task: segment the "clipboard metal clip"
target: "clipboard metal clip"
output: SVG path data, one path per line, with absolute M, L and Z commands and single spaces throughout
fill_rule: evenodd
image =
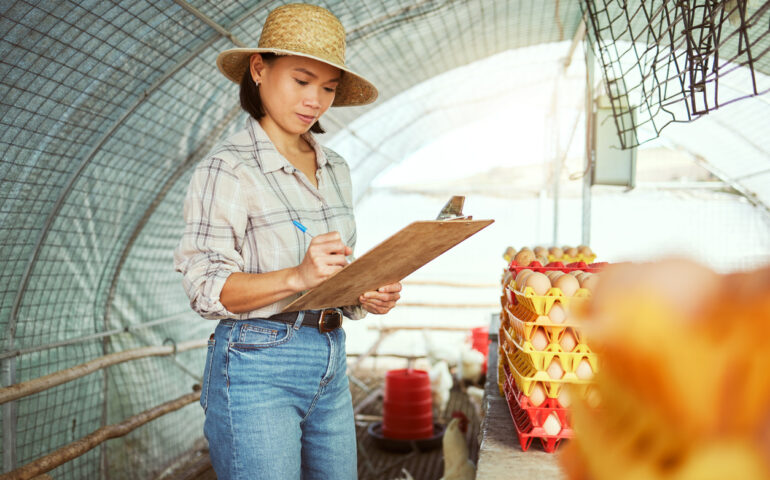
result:
M 455 220 L 462 219 L 469 220 L 473 218 L 470 216 L 466 216 L 462 213 L 465 197 L 463 196 L 452 196 L 442 209 L 436 218 L 436 220 Z

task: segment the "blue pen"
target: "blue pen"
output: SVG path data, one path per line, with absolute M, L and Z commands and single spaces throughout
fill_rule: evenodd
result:
M 295 220 L 292 220 L 292 223 L 301 231 L 306 234 L 312 239 L 314 236 L 307 231 L 307 227 L 306 227 L 301 223 Z

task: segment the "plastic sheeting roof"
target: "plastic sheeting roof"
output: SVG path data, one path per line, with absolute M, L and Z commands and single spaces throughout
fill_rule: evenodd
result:
M 191 167 L 220 139 L 241 127 L 245 118 L 237 103 L 237 88 L 217 72 L 214 60 L 219 51 L 233 46 L 232 38 L 249 45 L 256 44 L 264 17 L 281 1 L 199 1 L 164 3 L 137 0 L 92 2 L 3 2 L 0 6 L 0 143 L 2 147 L 0 207 L 0 323 L 5 384 L 35 378 L 118 350 L 205 337 L 212 327 L 190 311 L 177 274 L 171 268 L 171 253 L 182 231 L 181 205 Z M 432 136 L 466 120 L 472 105 L 455 109 L 445 101 L 464 91 L 468 100 L 476 94 L 459 68 L 507 50 L 572 39 L 582 17 L 578 1 L 472 0 L 362 1 L 318 1 L 338 15 L 348 32 L 348 64 L 378 85 L 381 97 L 374 105 L 333 110 L 323 122 L 330 142 L 345 153 L 360 182 L 367 185 L 387 162 L 400 160 Z M 188 392 L 192 383 L 200 381 L 201 352 L 185 352 L 170 358 L 147 359 L 117 366 L 16 402 L 16 416 L 3 416 L 5 468 L 26 463 L 92 431 Z M 112 478 L 145 478 L 186 450 L 202 430 L 199 413 L 185 409 L 150 424 L 124 440 L 111 442 L 56 470 L 56 478 L 97 478 L 109 469 Z M 732 172 L 725 163 L 719 167 L 767 198 L 768 136 L 759 119 L 768 118 L 765 98 L 750 113 L 757 134 L 734 134 L 735 142 L 759 146 L 745 166 Z M 487 79 L 488 93 L 502 92 L 521 80 L 514 63 L 501 63 L 502 76 Z M 429 124 L 416 121 L 438 105 L 450 112 Z M 434 91 L 427 82 L 438 75 L 446 83 Z M 732 117 L 716 128 L 719 133 L 735 128 Z M 731 146 L 719 154 L 728 160 Z

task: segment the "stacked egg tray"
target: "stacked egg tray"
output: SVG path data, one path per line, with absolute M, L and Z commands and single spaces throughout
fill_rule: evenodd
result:
M 564 295 L 559 288 L 552 288 L 544 295 L 536 295 L 531 287 L 525 287 L 524 292 L 505 286 L 501 302 L 502 306 L 499 336 L 499 351 L 498 382 L 501 393 L 505 396 L 523 451 L 527 451 L 535 438 L 539 438 L 543 449 L 547 452 L 553 452 L 562 440 L 573 436 L 569 411 L 569 395 L 586 396 L 592 383 L 590 376 L 598 370 L 598 360 L 587 344 L 585 336 L 578 324 L 570 320 L 569 310 L 586 302 L 590 296 L 590 291 L 581 288 L 571 297 Z M 566 273 L 575 270 L 598 272 L 606 263 L 591 265 L 583 264 L 538 266 L 533 263 L 526 267 L 515 265 L 508 266 L 514 274 L 524 268 L 529 268 L 535 271 L 561 270 Z M 566 313 L 565 322 L 553 323 L 547 315 L 557 303 Z M 560 431 L 548 433 L 544 427 L 545 420 L 552 414 L 559 420 Z M 533 338 L 538 329 L 545 334 L 547 344 L 543 349 L 534 348 Z M 530 398 L 536 388 L 541 388 L 545 393 L 546 399 L 536 406 Z M 574 347 L 567 352 L 561 345 L 565 335 L 572 335 Z M 588 365 L 592 369 L 588 378 L 578 374 L 580 368 L 584 372 Z M 549 373 L 549 366 L 561 374 L 560 378 L 553 378 Z
M 507 366 L 504 366 L 505 376 L 504 393 L 515 428 L 516 428 L 522 450 L 526 452 L 535 438 L 539 439 L 544 450 L 549 453 L 553 453 L 563 438 L 570 438 L 574 436 L 570 427 L 571 423 L 569 410 L 559 404 L 557 399 L 548 398 L 539 406 L 534 406 L 528 397 L 519 391 Z M 551 435 L 547 433 L 544 425 L 550 415 L 556 415 L 562 427 L 561 431 L 556 435 Z

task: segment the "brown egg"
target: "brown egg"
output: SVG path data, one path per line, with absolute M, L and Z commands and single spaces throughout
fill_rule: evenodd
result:
M 512 246 L 508 246 L 505 250 L 504 255 L 503 253 L 503 258 L 511 259 L 515 256 L 516 252 L 516 251 Z
M 570 257 L 575 257 L 578 255 L 578 251 L 577 248 L 574 247 L 570 247 L 564 250 L 565 255 L 566 255 Z
M 581 286 L 582 288 L 582 285 L 585 279 L 591 276 L 592 274 L 588 272 L 584 272 L 577 275 L 576 274 L 576 278 Z
M 541 405 L 546 399 L 546 394 L 545 390 L 542 385 L 538 381 L 534 386 L 532 391 L 529 397 L 530 402 L 536 407 Z
M 550 321 L 554 323 L 563 323 L 566 319 L 566 314 L 563 308 L 560 304 L 557 303 L 553 305 L 548 314 Z
M 553 379 L 560 379 L 564 376 L 564 371 L 559 362 L 557 358 L 554 358 L 550 365 L 547 368 L 547 372 L 549 376 Z
M 580 286 L 578 280 L 574 277 L 570 275 L 561 275 L 553 284 L 553 286 L 561 290 L 565 296 L 573 296 Z
M 555 412 L 549 414 L 543 424 L 543 428 L 547 435 L 554 436 L 558 434 L 562 428 L 561 424 Z
M 523 265 L 528 266 L 531 262 L 535 260 L 535 254 L 530 250 L 521 249 L 514 257 L 513 260 L 519 265 Z
M 531 338 L 531 342 L 534 349 L 538 351 L 543 351 L 548 345 L 549 341 L 544 331 L 540 328 L 536 328 Z
M 577 344 L 577 340 L 571 330 L 567 330 L 562 337 L 560 341 L 560 345 L 565 352 L 570 352 L 574 349 Z
M 582 284 L 582 288 L 584 288 L 592 292 L 596 289 L 599 282 L 600 276 L 598 275 L 592 275 L 589 277 L 585 278 Z
M 504 286 L 509 284 L 513 277 L 513 273 L 508 270 L 505 270 L 502 277 L 502 281 L 501 282 Z
M 518 290 L 523 290 L 524 284 L 524 282 L 526 278 L 529 274 L 533 273 L 533 271 L 529 269 L 520 270 L 515 279 L 515 283 L 514 288 Z
M 569 272 L 568 273 L 577 278 L 578 275 L 586 272 L 582 271 L 583 270 L 573 270 Z
M 578 365 L 575 373 L 579 379 L 589 379 L 593 378 L 593 371 L 590 364 L 587 359 L 583 358 Z
M 549 253 L 558 259 L 563 257 L 564 255 L 563 251 L 561 248 L 557 247 L 552 247 L 549 249 Z
M 525 286 L 529 286 L 532 287 L 536 295 L 545 295 L 551 287 L 551 283 L 547 276 L 541 273 L 537 272 L 533 272 L 526 277 L 525 281 Z
M 536 256 L 541 256 L 546 255 L 548 254 L 548 250 L 541 246 L 536 246 L 533 251 Z
M 544 274 L 548 277 L 552 284 L 561 276 L 563 275 L 563 272 L 556 270 L 552 270 L 554 271 L 548 271 Z
M 547 256 L 539 255 L 540 256 L 536 256 L 536 260 L 542 265 L 545 265 L 549 263 Z
M 593 255 L 591 248 L 585 245 L 582 245 L 578 246 L 578 251 L 579 253 L 584 255 L 585 256 L 589 256 Z

